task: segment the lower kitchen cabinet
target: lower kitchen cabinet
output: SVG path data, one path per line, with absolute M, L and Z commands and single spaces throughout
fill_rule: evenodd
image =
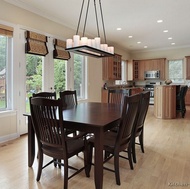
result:
M 186 105 L 190 105 L 190 88 L 188 88 L 185 98 L 185 103 Z
M 154 113 L 155 117 L 159 118 L 168 119 L 172 119 L 176 118 L 176 86 L 174 85 L 159 85 L 161 86 L 156 86 L 154 89 Z

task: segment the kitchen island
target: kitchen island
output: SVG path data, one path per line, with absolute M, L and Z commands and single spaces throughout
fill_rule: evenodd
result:
M 175 85 L 158 85 L 154 87 L 154 115 L 156 118 L 169 119 L 175 119 L 176 117 L 176 95 L 179 90 L 179 86 Z

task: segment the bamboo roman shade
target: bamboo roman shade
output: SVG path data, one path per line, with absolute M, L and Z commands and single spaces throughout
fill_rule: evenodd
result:
M 11 37 L 13 37 L 13 28 L 11 27 L 0 24 L 0 35 Z
M 27 43 L 26 41 L 25 48 L 25 52 L 31 54 L 40 55 L 44 56 L 48 54 L 48 49 L 46 44 L 47 40 L 47 36 L 33 32 L 29 31 L 26 31 L 25 35 L 26 39 Z
M 66 46 L 66 42 L 61 40 L 55 39 L 54 40 L 54 45 L 53 58 L 57 59 L 66 60 L 70 59 L 70 53 L 66 51 L 65 50 Z

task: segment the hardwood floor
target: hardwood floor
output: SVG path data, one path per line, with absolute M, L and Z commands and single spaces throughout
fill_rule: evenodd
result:
M 103 188 L 108 189 L 151 189 L 186 188 L 190 187 L 190 180 L 189 176 L 190 168 L 190 107 L 187 107 L 186 117 L 182 119 L 179 113 L 177 119 L 164 120 L 155 118 L 153 114 L 153 106 L 150 106 L 145 123 L 145 133 L 144 137 L 145 149 L 145 154 L 141 153 L 139 145 L 136 147 L 137 151 L 137 164 L 134 165 L 134 170 L 131 170 L 127 161 L 123 159 L 120 159 L 120 166 L 121 184 L 120 186 L 116 185 L 114 173 L 104 170 L 104 177 Z M 8 142 L 9 143 L 0 144 L 0 189 L 59 189 L 63 188 L 63 167 L 61 170 L 51 165 L 43 170 L 40 182 L 36 182 L 37 169 L 38 163 L 36 157 L 33 167 L 29 168 L 27 164 L 27 135 L 25 135 L 16 140 Z M 69 180 L 69 189 L 85 189 L 94 188 L 94 182 L 93 167 L 92 169 L 90 178 L 86 178 L 84 171 L 78 175 Z M 77 164 L 78 166 L 83 165 L 82 154 L 80 154 L 81 157 L 74 157 L 70 162 L 70 164 Z M 107 166 L 113 166 L 113 161 L 111 160 Z M 45 156 L 45 161 L 49 161 L 49 158 Z

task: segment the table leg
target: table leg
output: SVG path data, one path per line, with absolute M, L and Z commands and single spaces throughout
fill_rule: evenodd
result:
M 35 155 L 35 137 L 34 130 L 32 124 L 31 116 L 28 116 L 28 165 L 30 168 L 33 164 Z
M 95 188 L 98 189 L 102 189 L 103 187 L 103 131 L 101 130 L 98 132 L 94 133 L 95 137 L 95 144 L 94 142 L 95 151 L 94 168 L 95 184 Z

